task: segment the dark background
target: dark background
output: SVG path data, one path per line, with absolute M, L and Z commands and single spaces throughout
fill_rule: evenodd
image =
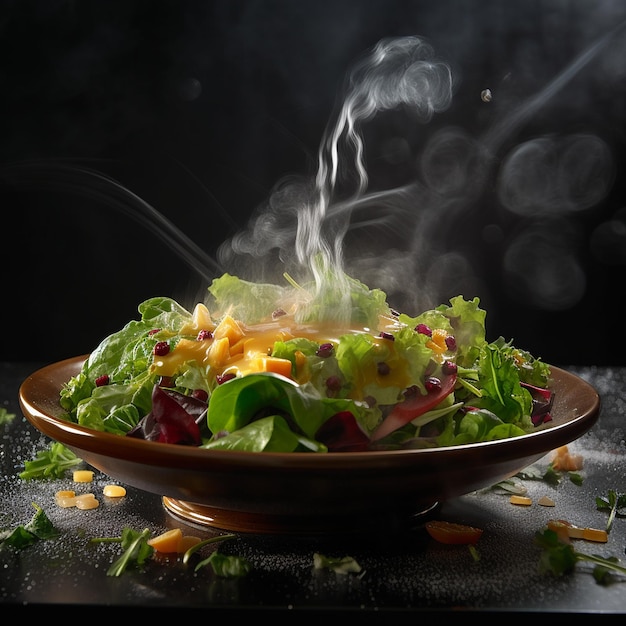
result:
M 554 365 L 624 364 L 623 293 L 626 258 L 626 213 L 624 179 L 626 99 L 626 5 L 621 1 L 317 0 L 311 3 L 273 0 L 178 2 L 0 1 L 0 201 L 2 205 L 2 359 L 53 361 L 88 352 L 104 337 L 137 316 L 137 304 L 151 296 L 168 295 L 191 307 L 220 267 L 215 261 L 219 245 L 240 231 L 286 175 L 314 176 L 319 142 L 342 97 L 348 70 L 383 38 L 424 37 L 454 73 L 453 104 L 427 123 L 401 115 L 379 115 L 364 127 L 368 173 L 372 189 L 392 189 L 416 178 L 428 187 L 428 207 L 437 205 L 442 234 L 411 285 L 402 275 L 403 289 L 420 291 L 420 281 L 443 275 L 438 303 L 457 293 L 482 299 L 490 338 L 502 335 Z M 374 230 L 363 240 L 383 265 L 394 244 L 390 234 Z M 451 141 L 429 161 L 426 157 L 436 137 Z M 393 292 L 386 272 L 376 287 Z M 179 235 L 186 255 L 170 243 Z M 162 216 L 175 225 L 176 232 L 159 223 Z M 478 186 L 474 172 L 488 173 Z M 491 102 L 480 98 L 490 88 Z

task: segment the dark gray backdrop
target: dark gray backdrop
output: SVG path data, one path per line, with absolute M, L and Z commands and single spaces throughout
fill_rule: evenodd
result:
M 620 1 L 318 0 L 312 3 L 272 0 L 180 2 L 2 1 L 0 16 L 0 200 L 2 204 L 3 359 L 52 361 L 88 352 L 101 338 L 137 316 L 137 305 L 148 296 L 169 295 L 190 306 L 207 287 L 210 260 L 203 272 L 194 271 L 204 254 L 214 258 L 221 243 L 240 231 L 286 175 L 313 176 L 320 141 L 340 103 L 348 70 L 381 40 L 417 36 L 427 41 L 455 75 L 453 103 L 427 124 L 401 112 L 379 115 L 363 127 L 371 190 L 394 189 L 418 179 L 429 195 L 414 200 L 416 211 L 444 195 L 447 202 L 437 203 L 437 251 L 422 264 L 431 280 L 440 270 L 442 286 L 436 297 L 479 296 L 486 311 L 488 335 L 502 335 L 553 364 L 623 364 L 626 345 L 621 305 L 626 261 L 626 216 L 624 180 L 626 57 L 626 6 Z M 394 232 L 373 229 L 357 244 L 388 265 Z M 187 258 L 166 242 L 173 235 L 158 225 L 162 215 L 186 237 Z M 393 291 L 388 272 L 375 287 Z M 477 188 L 474 172 L 488 173 Z M 415 274 L 415 291 L 424 278 Z

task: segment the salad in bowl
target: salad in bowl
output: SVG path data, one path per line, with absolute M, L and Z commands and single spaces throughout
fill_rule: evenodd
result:
M 154 297 L 139 304 L 140 317 L 102 340 L 84 361 L 79 372 L 64 384 L 59 396 L 64 418 L 92 430 L 172 444 L 252 452 L 321 453 L 429 448 L 505 439 L 528 433 L 549 419 L 553 398 L 550 366 L 501 337 L 491 342 L 486 339 L 485 317 L 478 298 L 468 300 L 461 296 L 414 316 L 392 310 L 383 291 L 370 288 L 345 274 L 337 275 L 321 293 L 315 282 L 299 284 L 286 274 L 285 286 L 250 282 L 226 273 L 211 282 L 206 300 L 189 310 L 170 297 Z

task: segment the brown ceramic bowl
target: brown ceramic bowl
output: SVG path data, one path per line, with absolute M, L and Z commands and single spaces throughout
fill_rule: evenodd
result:
M 381 528 L 389 529 L 414 523 L 417 517 L 445 500 L 487 487 L 514 475 L 552 450 L 573 441 L 589 430 L 598 418 L 600 398 L 592 386 L 575 375 L 556 367 L 552 368 L 555 397 L 551 422 L 524 436 L 489 442 L 420 450 L 331 453 L 260 453 L 214 450 L 153 442 L 90 430 L 60 418 L 59 393 L 64 383 L 78 373 L 86 356 L 80 356 L 49 365 L 33 373 L 22 383 L 19 393 L 20 407 L 32 425 L 47 436 L 66 445 L 90 465 L 120 482 L 163 496 L 163 503 L 170 513 L 186 521 L 231 531 L 265 533 L 330 533 Z

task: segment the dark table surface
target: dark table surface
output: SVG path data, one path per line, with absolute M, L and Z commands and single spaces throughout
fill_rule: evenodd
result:
M 473 556 L 467 546 L 442 545 L 431 540 L 420 522 L 405 532 L 388 533 L 385 528 L 365 537 L 288 536 L 244 534 L 214 545 L 223 552 L 241 555 L 252 564 L 252 572 L 240 579 L 218 578 L 209 566 L 198 570 L 176 557 L 153 558 L 142 569 L 130 568 L 120 577 L 107 576 L 107 569 L 120 553 L 119 543 L 92 544 L 90 538 L 119 536 L 125 527 L 159 533 L 174 527 L 203 538 L 224 534 L 219 530 L 187 524 L 167 512 L 159 496 L 128 487 L 126 497 L 120 500 L 102 498 L 99 508 L 91 510 L 57 507 L 53 494 L 62 489 L 77 489 L 71 478 L 26 481 L 17 477 L 26 462 L 51 443 L 23 418 L 18 402 L 19 385 L 28 375 L 46 363 L 0 363 L 0 406 L 17 417 L 0 426 L 0 530 L 28 522 L 34 513 L 32 502 L 41 506 L 61 533 L 58 539 L 40 541 L 22 550 L 0 547 L 0 604 L 51 609 L 96 605 L 101 609 L 140 608 L 168 611 L 201 611 L 207 615 L 248 613 L 295 617 L 300 614 L 358 616 L 359 620 L 412 620 L 427 614 L 480 613 L 482 618 L 509 613 L 588 613 L 607 615 L 626 613 L 626 577 L 618 577 L 611 585 L 596 584 L 589 565 L 579 561 L 572 573 L 559 577 L 539 572 L 540 550 L 532 538 L 551 519 L 564 519 L 578 526 L 605 529 L 608 514 L 596 507 L 595 498 L 611 491 L 626 492 L 626 368 L 563 367 L 594 385 L 602 400 L 600 415 L 592 430 L 568 445 L 571 452 L 583 454 L 582 485 L 563 475 L 558 485 L 518 477 L 514 480 L 525 487 L 534 504 L 522 507 L 512 505 L 507 494 L 495 489 L 482 490 L 441 504 L 435 514 L 438 518 L 479 527 L 484 531 Z M 616 518 L 607 543 L 575 542 L 577 551 L 625 559 L 626 518 Z M 315 552 L 331 556 L 352 556 L 362 566 L 361 574 L 341 574 L 312 566 Z M 112 479 L 97 472 L 89 490 L 99 494 Z M 541 507 L 537 502 L 544 494 L 556 502 L 554 507 Z M 552 457 L 547 454 L 535 466 L 545 470 Z

